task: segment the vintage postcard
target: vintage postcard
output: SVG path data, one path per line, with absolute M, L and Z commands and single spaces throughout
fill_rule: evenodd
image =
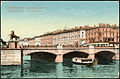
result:
M 1 78 L 119 78 L 119 1 L 1 1 L 1 37 L 0 41 L 1 45 Z

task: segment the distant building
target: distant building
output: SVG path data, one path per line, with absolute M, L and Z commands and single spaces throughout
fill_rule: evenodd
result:
M 35 46 L 40 46 L 41 45 L 40 40 L 40 36 L 36 36 L 35 39 Z
M 35 38 L 29 38 L 27 39 L 28 41 L 28 46 L 35 46 Z
M 53 35 L 49 35 L 45 34 L 47 35 L 41 35 L 40 38 L 40 46 L 52 46 L 53 44 Z
M 38 36 L 33 37 L 35 38 L 24 38 L 24 39 L 20 41 L 20 45 L 27 46 L 34 46 L 32 45 L 37 46 L 56 46 L 60 44 L 60 45 L 69 46 L 71 45 L 84 46 L 92 45 L 97 46 L 110 46 L 119 45 L 119 27 L 115 25 L 112 25 L 100 23 L 99 26 L 94 25 L 94 27 L 90 27 L 87 25 L 86 24 L 83 28 L 82 26 L 69 29 L 59 30 L 51 32 L 46 32 L 48 33 Z
M 53 35 L 53 45 L 59 45 L 60 44 L 60 45 L 65 45 L 66 47 L 67 45 L 75 45 L 76 43 L 78 43 L 78 45 L 81 45 L 85 43 L 85 40 L 83 40 L 83 39 L 85 39 L 85 30 L 74 30 L 74 31 L 62 32 L 62 33 L 58 33 L 58 34 Z M 82 39 L 82 40 L 81 40 Z
M 28 46 L 27 40 L 23 39 L 22 39 L 20 40 L 19 41 L 19 45 L 22 46 Z M 26 45 L 26 43 L 27 43 L 27 44 Z
M 86 43 L 92 44 L 95 45 L 100 46 L 104 45 L 102 46 L 107 46 L 111 44 L 114 45 L 114 44 L 118 44 L 119 42 L 119 27 L 116 27 L 116 25 L 110 26 L 112 25 L 106 24 L 107 25 L 103 24 L 99 24 L 99 26 L 98 27 L 94 27 L 90 29 L 86 30 Z
M 25 38 L 21 40 L 19 40 L 19 45 L 22 46 L 34 46 L 35 44 L 34 40 L 35 42 L 34 38 Z

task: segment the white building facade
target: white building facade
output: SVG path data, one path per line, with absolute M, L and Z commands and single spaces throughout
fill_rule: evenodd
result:
M 40 46 L 40 37 L 36 38 L 35 39 L 35 46 Z
M 85 30 L 81 30 L 80 33 L 80 37 L 81 35 L 80 40 L 81 38 L 80 45 L 86 44 L 85 43 Z
M 21 41 L 19 41 L 19 45 L 22 46 L 28 46 L 28 41 L 29 40 L 25 39 Z
M 82 30 L 78 31 L 74 31 L 61 33 L 53 35 L 53 45 L 60 45 L 58 44 L 62 45 L 66 45 L 64 46 L 71 45 L 76 45 L 74 44 L 78 43 L 78 45 L 83 45 L 85 42 L 85 30 Z

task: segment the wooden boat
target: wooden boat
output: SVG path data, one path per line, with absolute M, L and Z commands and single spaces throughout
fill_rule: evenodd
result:
M 97 59 L 85 58 L 80 58 L 76 57 L 72 59 L 72 62 L 76 64 L 85 65 L 89 65 L 96 66 L 98 63 Z

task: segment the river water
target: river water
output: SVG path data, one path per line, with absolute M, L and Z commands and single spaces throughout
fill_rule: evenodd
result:
M 72 63 L 71 60 L 67 60 L 67 58 L 64 63 L 60 63 L 50 62 L 43 60 L 32 60 L 31 61 L 30 56 L 24 56 L 23 66 L 1 66 L 1 78 L 113 78 L 118 77 L 119 67 L 119 61 L 115 61 L 115 59 L 112 63 L 104 65 L 100 64 L 97 66 L 89 66 L 77 65 Z

